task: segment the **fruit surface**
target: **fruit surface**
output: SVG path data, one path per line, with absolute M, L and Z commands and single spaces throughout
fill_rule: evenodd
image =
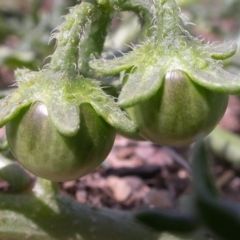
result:
M 7 137 L 10 148 L 14 155 L 25 168 L 37 176 L 54 181 L 67 181 L 79 178 L 87 174 L 92 171 L 104 161 L 111 149 L 115 138 L 115 129 L 106 123 L 95 111 L 90 104 L 82 104 L 80 108 L 80 128 L 76 135 L 70 137 L 62 135 L 53 124 L 48 116 L 48 111 L 46 107 L 43 103 L 38 102 L 26 108 L 11 121 L 6 126 Z
M 186 73 L 179 70 L 167 74 L 161 87 L 155 95 L 149 99 L 132 107 L 126 109 L 126 110 L 131 118 L 139 127 L 140 131 L 140 135 L 149 140 L 160 145 L 177 146 L 185 145 L 204 137 L 210 133 L 219 122 L 224 114 L 228 103 L 228 95 L 223 94 L 210 91 L 192 82 Z

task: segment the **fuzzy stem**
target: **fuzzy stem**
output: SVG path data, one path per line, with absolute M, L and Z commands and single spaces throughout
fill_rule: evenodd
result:
M 127 213 L 122 211 L 118 211 L 109 209 L 99 209 L 91 207 L 86 204 L 81 204 L 72 198 L 58 194 L 54 197 L 40 197 L 33 194 L 8 194 L 0 193 L 0 214 L 1 218 L 0 231 L 0 239 L 8 240 L 19 239 L 52 240 L 64 240 L 68 239 L 77 240 L 92 240 L 96 239 L 105 240 L 111 240 L 115 239 L 122 240 L 134 239 L 141 240 L 156 240 L 160 238 L 160 234 L 157 234 L 151 230 L 136 222 L 131 213 Z
M 65 22 L 58 28 L 59 32 L 52 36 L 57 39 L 57 46 L 49 66 L 57 71 L 61 71 L 63 70 L 70 73 L 77 72 L 89 77 L 93 75 L 90 70 L 88 63 L 91 57 L 99 57 L 102 51 L 107 32 L 107 28 L 111 20 L 110 16 L 111 12 L 117 9 L 126 10 L 131 10 L 139 13 L 139 16 L 142 15 L 142 19 L 144 23 L 143 35 L 151 35 L 152 31 L 150 28 L 150 20 L 153 17 L 149 7 L 147 7 L 145 2 L 141 0 L 121 1 L 111 1 L 107 2 L 105 1 L 97 3 L 95 0 L 87 0 L 72 8 L 69 13 L 65 18 Z
M 173 44 L 176 40 L 178 40 L 180 36 L 185 35 L 183 28 L 183 24 L 182 20 L 180 16 L 180 10 L 177 5 L 175 1 L 176 0 L 155 0 L 155 6 L 157 13 L 157 19 L 156 25 L 157 23 L 156 32 L 156 39 L 160 39 L 157 41 L 163 42 L 167 45 L 169 46 Z
M 57 46 L 51 60 L 50 67 L 58 71 L 63 70 L 69 72 L 75 72 L 80 69 L 78 69 L 78 58 L 85 59 L 95 50 L 91 45 L 92 43 L 89 38 L 89 25 L 92 25 L 91 28 L 96 27 L 95 23 L 92 19 L 96 19 L 96 11 L 103 15 L 98 8 L 96 3 L 82 2 L 81 4 L 77 5 L 70 10 L 69 14 L 65 17 L 65 21 L 59 28 L 59 32 L 53 36 L 57 39 Z M 79 41 L 80 43 L 81 49 L 80 53 L 84 55 L 79 55 L 78 48 L 79 46 Z M 97 45 L 98 41 L 95 40 L 95 46 Z M 98 25 L 102 25 L 98 23 Z
M 103 49 L 103 47 L 107 33 L 108 25 L 109 25 L 111 21 L 110 10 L 100 5 L 96 5 L 92 10 L 92 13 L 85 25 L 84 29 L 84 33 L 81 37 L 78 47 L 78 53 L 79 57 L 78 62 L 78 67 L 81 73 L 87 77 L 91 77 L 91 74 L 88 63 L 91 57 L 98 58 L 100 55 Z
M 132 11 L 136 13 L 139 17 L 142 26 L 141 35 L 139 36 L 139 40 L 144 40 L 147 38 L 151 37 L 153 34 L 153 27 L 152 29 L 153 24 L 152 19 L 154 19 L 156 12 L 154 8 L 152 8 L 153 4 L 153 0 L 130 0 L 125 2 L 117 1 L 108 1 L 112 4 L 109 5 L 113 8 L 116 8 L 116 4 L 118 4 L 118 8 L 119 8 L 123 11 Z
M 81 39 L 78 47 L 79 49 L 79 55 L 78 66 L 82 74 L 88 77 L 93 77 L 94 73 L 90 71 L 88 63 L 91 57 L 98 58 L 101 54 L 107 33 L 107 28 L 111 21 L 110 13 L 117 10 L 128 11 L 134 11 L 139 15 L 143 22 L 143 31 L 141 35 L 141 40 L 151 35 L 152 34 L 151 23 L 152 17 L 153 17 L 150 6 L 143 0 L 117 1 L 115 0 L 111 1 L 102 1 L 98 0 L 99 5 L 93 11 L 92 17 L 90 21 L 86 24 L 85 33 Z

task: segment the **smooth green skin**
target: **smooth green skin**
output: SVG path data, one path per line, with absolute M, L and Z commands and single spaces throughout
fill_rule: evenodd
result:
M 139 127 L 140 131 L 140 135 L 149 140 L 160 145 L 177 146 L 186 145 L 204 137 L 210 133 L 218 123 L 222 117 L 226 109 L 228 101 L 228 95 L 212 92 L 198 85 L 191 81 L 187 74 L 179 70 L 175 70 L 166 76 L 163 84 L 156 94 L 148 100 L 127 109 L 127 111 L 130 117 Z
M 77 134 L 71 137 L 65 136 L 59 133 L 54 125 L 48 118 L 47 109 L 43 103 L 36 103 L 22 112 L 6 125 L 6 130 L 9 146 L 14 155 L 25 168 L 37 176 L 48 179 L 52 181 L 67 181 L 79 178 L 91 172 L 103 162 L 112 148 L 115 136 L 115 130 L 102 119 L 89 104 L 85 104 L 81 105 L 80 114 L 80 129 Z

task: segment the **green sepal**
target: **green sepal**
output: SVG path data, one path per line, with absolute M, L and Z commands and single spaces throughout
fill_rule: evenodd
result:
M 134 122 L 128 118 L 125 112 L 120 109 L 117 104 L 112 97 L 106 94 L 102 89 L 99 82 L 95 80 L 81 77 L 77 77 L 73 83 L 69 85 L 67 92 L 71 93 L 69 97 L 73 96 L 78 103 L 90 103 L 97 113 L 99 115 L 103 117 L 105 121 L 118 130 L 128 133 L 137 133 L 138 129 Z
M 123 87 L 121 93 L 120 93 L 118 102 L 121 107 L 125 108 L 130 107 L 148 99 L 156 93 L 160 87 L 162 85 L 165 74 L 164 68 L 159 66 L 157 67 L 152 67 L 150 66 L 145 69 L 142 68 L 142 66 L 139 66 L 139 70 L 138 68 L 135 73 L 131 74 L 130 74 L 129 78 L 126 83 Z
M 29 98 L 22 97 L 22 95 L 18 93 L 14 92 L 15 93 L 12 93 L 5 98 L 0 101 L 0 127 L 3 127 L 5 124 L 16 116 L 22 108 L 31 104 L 32 100 L 33 99 Z
M 118 103 L 122 108 L 127 108 L 144 101 L 148 99 L 154 95 L 158 90 L 163 82 L 164 77 L 166 73 L 167 65 L 172 60 L 165 56 L 161 56 L 161 53 L 164 51 L 161 46 L 157 46 L 157 44 L 150 41 L 136 49 L 132 52 L 122 57 L 107 61 L 103 60 L 97 60 L 89 64 L 92 68 L 100 73 L 107 75 L 111 75 L 118 74 L 123 71 L 126 70 L 124 79 L 125 81 L 119 96 Z M 148 55 L 151 55 L 151 58 L 147 58 Z
M 116 103 L 112 97 L 106 95 L 98 85 L 98 92 L 96 95 L 96 89 L 92 94 L 88 96 L 90 102 L 93 108 L 94 108 L 98 115 L 102 116 L 105 120 L 107 122 L 118 130 L 127 133 L 137 133 L 138 129 L 134 122 L 128 118 L 127 114 L 118 107 Z M 92 81 L 93 85 L 97 83 Z
M 135 61 L 132 55 L 130 54 L 129 54 L 122 57 L 111 59 L 113 60 L 98 59 L 89 62 L 89 66 L 94 70 L 99 73 L 109 76 L 112 76 L 118 74 L 123 71 L 128 69 L 134 66 Z
M 53 123 L 59 131 L 65 135 L 70 136 L 74 136 L 77 132 L 79 130 L 80 122 L 80 117 L 79 119 L 80 113 L 79 108 L 75 102 L 73 101 L 68 101 L 62 97 L 61 101 L 59 98 L 51 98 L 53 99 L 48 99 L 46 102 L 47 107 L 49 116 Z
M 222 93 L 227 94 L 239 94 L 240 92 L 240 76 L 237 76 L 226 71 L 224 69 L 217 65 L 211 65 L 203 69 L 191 68 L 187 68 L 186 66 L 186 72 L 194 82 L 201 86 L 213 91 Z
M 2 126 L 15 117 L 23 107 L 25 107 L 35 102 L 41 102 L 45 104 L 47 108 L 49 116 L 53 123 L 59 131 L 61 133 L 67 136 L 72 136 L 76 134 L 80 126 L 79 112 L 81 103 L 90 103 L 97 113 L 104 118 L 106 122 L 107 122 L 118 130 L 128 133 L 137 133 L 137 127 L 132 120 L 128 118 L 125 112 L 120 109 L 112 97 L 105 94 L 98 81 L 91 79 L 87 79 L 76 74 L 71 75 L 60 72 L 55 72 L 50 69 L 46 69 L 39 72 L 32 72 L 25 75 L 21 75 L 17 80 L 18 89 L 5 98 L 0 101 L 0 125 Z
M 217 44 L 210 44 L 208 51 L 209 52 L 210 52 L 212 58 L 218 60 L 223 60 L 228 58 L 232 56 L 236 53 L 237 47 L 237 46 L 236 42 L 225 42 L 227 43 Z
M 19 88 L 15 91 L 12 92 L 4 98 L 0 100 L 0 127 L 4 126 L 7 122 L 14 118 L 19 112 L 20 110 L 26 106 L 30 105 L 34 98 L 31 91 L 25 91 L 25 89 L 31 89 L 32 82 L 35 77 L 35 73 L 29 73 L 23 76 L 22 74 L 19 80 L 19 85 L 21 84 L 20 82 L 24 82 L 24 88 Z

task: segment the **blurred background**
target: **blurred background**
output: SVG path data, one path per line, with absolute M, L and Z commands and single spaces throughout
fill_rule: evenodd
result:
M 62 192 L 71 195 L 81 202 L 120 209 L 134 209 L 144 205 L 153 206 L 166 209 L 177 208 L 184 197 L 191 194 L 192 190 L 191 183 L 191 174 L 189 168 L 188 158 L 190 146 L 179 148 L 171 148 L 163 147 L 144 141 L 137 142 L 118 135 L 113 148 L 106 161 L 94 172 L 78 180 L 60 184 Z M 53 53 L 55 41 L 49 42 L 50 33 L 63 21 L 62 16 L 68 12 L 68 8 L 80 2 L 75 0 L 9 0 L 0 2 L 0 83 L 1 97 L 11 90 L 10 86 L 14 83 L 14 69 L 19 68 L 28 68 L 32 70 L 39 70 L 50 60 L 45 58 Z M 186 26 L 192 35 L 201 37 L 207 42 L 237 41 L 240 46 L 240 0 L 178 0 L 177 2 L 182 9 L 183 19 L 191 24 Z M 220 124 L 221 128 L 236 134 L 235 151 L 238 156 L 232 160 L 231 155 L 220 154 L 219 151 L 213 149 L 214 163 L 213 170 L 217 185 L 227 197 L 240 201 L 240 147 L 238 143 L 240 131 L 240 101 L 239 96 L 231 96 L 228 108 L 224 117 Z M 141 30 L 138 18 L 134 13 L 123 12 L 114 15 L 105 46 L 105 52 L 120 50 L 126 52 L 131 50 L 127 44 L 136 43 L 137 35 Z M 224 67 L 233 73 L 240 75 L 240 47 L 237 53 L 231 58 L 224 62 Z M 11 190 L 6 182 L 0 179 L 0 191 L 6 192 Z

